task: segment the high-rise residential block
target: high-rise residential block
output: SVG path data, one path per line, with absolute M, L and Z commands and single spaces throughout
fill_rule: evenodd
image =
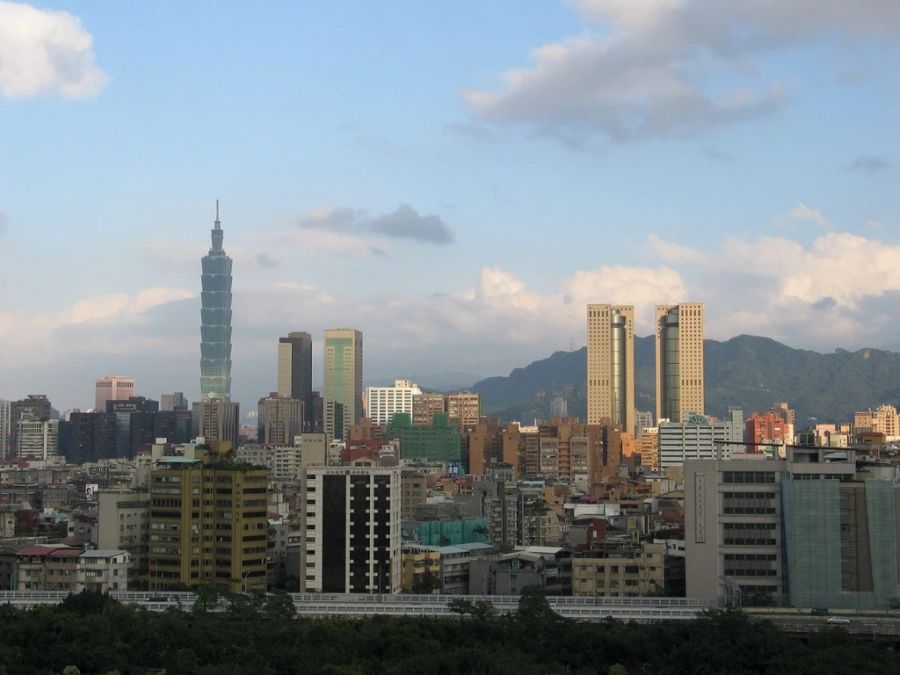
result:
M 434 414 L 446 412 L 446 400 L 444 395 L 440 393 L 428 392 L 413 396 L 413 400 L 412 423 L 416 426 L 422 426 L 431 424 L 433 419 Z
M 324 421 L 325 431 L 333 440 L 347 440 L 350 427 L 358 423 L 362 416 L 363 374 L 363 337 L 360 331 L 348 328 L 326 329 L 324 337 Z
M 294 445 L 295 438 L 302 432 L 304 412 L 302 400 L 281 396 L 275 391 L 269 397 L 261 398 L 258 403 L 258 440 L 261 445 L 275 447 Z
M 590 304 L 587 308 L 587 384 L 588 424 L 600 424 L 605 420 L 629 431 L 633 430 L 635 418 L 634 393 L 634 306 L 618 306 L 606 304 Z
M 169 589 L 181 587 L 218 586 L 233 591 L 266 590 L 267 523 L 267 473 L 265 469 L 257 469 L 222 461 L 216 453 L 201 458 L 173 457 L 161 459 L 151 475 L 150 496 L 150 535 L 148 569 L 150 589 Z
M 312 383 L 312 336 L 306 332 L 291 332 L 285 337 L 279 338 L 277 353 L 277 392 L 279 396 L 296 399 L 303 402 L 304 424 L 303 431 L 312 431 L 311 424 L 313 412 Z
M 481 397 L 479 393 L 466 391 L 451 393 L 446 395 L 447 406 L 447 415 L 451 420 L 456 422 L 462 432 L 468 427 L 476 425 L 480 420 L 482 412 Z
M 677 423 L 691 413 L 704 414 L 704 307 L 702 303 L 683 303 L 676 305 L 660 305 L 656 309 L 656 418 L 658 422 L 664 418 Z
M 207 255 L 202 258 L 201 327 L 201 398 L 213 398 L 230 399 L 231 381 L 232 293 L 232 259 L 226 255 L 223 246 L 224 233 L 220 224 L 217 201 L 214 226 L 211 232 L 211 247 Z
M 228 442 L 237 445 L 240 415 L 238 403 L 219 398 L 208 398 L 192 404 L 192 431 L 194 438 L 203 437 L 210 443 Z
M 95 385 L 95 402 L 94 409 L 101 412 L 106 411 L 106 402 L 111 401 L 126 400 L 134 396 L 135 386 L 134 380 L 124 376 L 110 375 L 97 378 Z
M 366 387 L 366 416 L 376 425 L 384 426 L 390 423 L 396 413 L 406 413 L 411 416 L 413 412 L 413 401 L 415 396 L 422 394 L 420 388 L 410 380 L 395 380 L 394 387 Z
M 302 514 L 303 529 L 305 540 L 301 548 L 301 591 L 332 593 L 399 593 L 401 589 L 401 482 L 400 469 L 355 467 L 313 467 L 305 470 L 301 488 L 305 503 Z

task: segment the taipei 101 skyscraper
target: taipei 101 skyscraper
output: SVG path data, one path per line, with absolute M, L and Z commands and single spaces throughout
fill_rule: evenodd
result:
M 216 217 L 211 234 L 212 245 L 207 255 L 202 258 L 201 331 L 201 399 L 213 398 L 230 399 L 231 376 L 232 259 L 225 254 L 223 247 L 223 232 L 219 218 L 219 205 L 216 201 Z

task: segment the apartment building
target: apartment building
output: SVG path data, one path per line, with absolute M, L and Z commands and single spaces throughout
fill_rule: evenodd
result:
M 323 467 L 306 468 L 301 483 L 303 545 L 301 551 L 301 591 L 335 593 L 399 593 L 401 588 L 401 479 L 399 469 L 357 466 L 347 467 Z

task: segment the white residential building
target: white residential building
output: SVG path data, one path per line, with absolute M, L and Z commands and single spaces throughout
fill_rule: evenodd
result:
M 683 466 L 686 460 L 729 459 L 733 453 L 741 452 L 745 449 L 741 444 L 743 440 L 744 429 L 743 414 L 741 410 L 731 409 L 727 420 L 719 420 L 701 415 L 689 415 L 683 422 L 675 423 L 661 419 L 658 429 L 658 448 L 660 464 L 662 468 Z
M 411 380 L 395 380 L 394 387 L 367 387 L 366 392 L 366 415 L 373 423 L 382 426 L 388 425 L 396 413 L 408 413 L 412 420 L 413 406 L 413 397 L 422 394 L 421 389 Z

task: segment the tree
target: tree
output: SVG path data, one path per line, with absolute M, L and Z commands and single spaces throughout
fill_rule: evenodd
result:
M 296 608 L 293 600 L 289 593 L 280 590 L 276 590 L 268 594 L 263 609 L 264 614 L 269 618 L 278 619 L 293 619 L 296 615 Z
M 412 587 L 412 593 L 417 594 L 432 594 L 439 591 L 441 587 L 441 581 L 432 571 L 426 570 L 423 574 L 414 576 Z

